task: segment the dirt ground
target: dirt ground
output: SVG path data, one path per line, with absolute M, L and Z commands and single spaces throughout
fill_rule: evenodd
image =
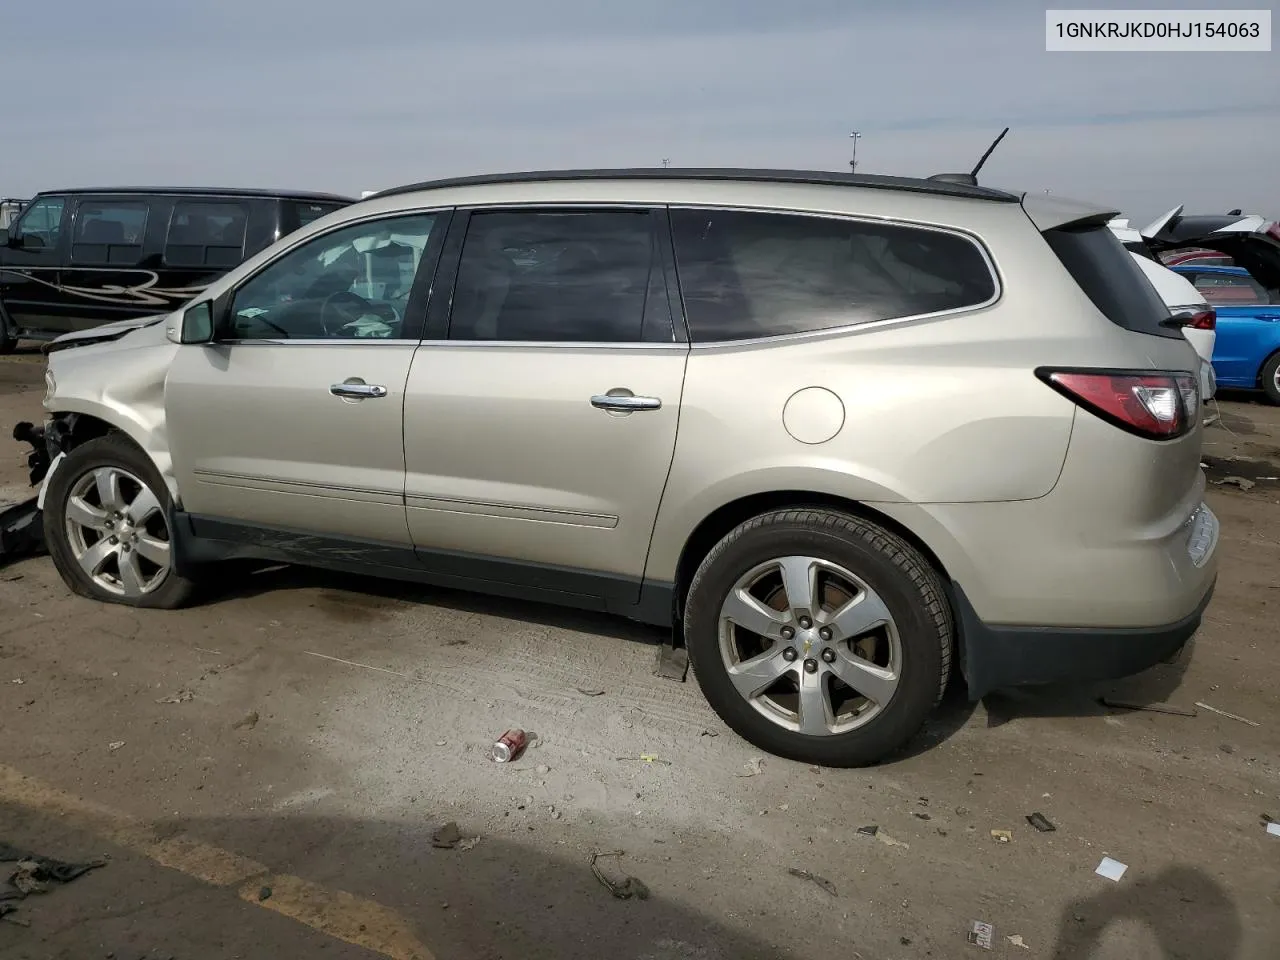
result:
M 1223 527 L 1220 586 L 1188 659 L 1117 684 L 996 695 L 975 706 L 954 693 L 923 735 L 900 756 L 869 771 L 826 771 L 761 755 L 717 721 L 696 687 L 652 676 L 658 634 L 620 621 L 535 605 L 282 568 L 254 573 L 228 571 L 217 599 L 191 611 L 135 613 L 70 596 L 45 557 L 0 569 L 0 842 L 68 861 L 110 857 L 107 866 L 25 901 L 0 927 L 0 958 L 350 958 L 706 960 L 996 957 L 1117 960 L 1273 960 L 1280 955 L 1280 836 L 1267 835 L 1263 814 L 1280 818 L 1280 658 L 1274 622 L 1280 596 L 1280 411 L 1245 397 L 1222 401 L 1205 450 L 1211 479 L 1244 478 L 1209 488 Z M 36 356 L 0 361 L 0 427 L 40 417 L 41 367 Z M 536 732 L 535 746 L 509 766 L 487 761 L 486 748 L 511 725 Z M 650 898 L 615 899 L 591 873 L 591 853 L 623 850 L 598 864 L 609 878 L 639 877 Z M 23 450 L 0 439 L 0 489 L 26 495 Z M 1196 709 L 1196 716 L 1105 709 L 1101 694 Z M 432 846 L 433 832 L 455 820 L 465 840 L 451 850 Z M 991 951 L 965 941 L 975 919 L 995 926 Z M 1129 865 L 1118 883 L 1094 874 L 1104 854 Z M 1058 828 L 1041 834 L 1025 818 L 1038 811 Z M 1251 720 L 1250 724 L 1193 706 L 1199 701 Z

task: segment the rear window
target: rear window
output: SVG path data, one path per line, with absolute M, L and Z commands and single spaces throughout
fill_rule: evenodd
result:
M 335 204 L 304 202 L 295 202 L 290 205 L 293 210 L 295 221 L 294 229 L 299 229 L 324 216 L 341 208 L 342 204 Z
M 1160 325 L 1169 317 L 1169 310 L 1126 249 L 1105 225 L 1083 227 L 1069 227 L 1046 231 L 1044 236 L 1052 249 L 1076 282 L 1100 311 L 1118 326 L 1135 332 L 1175 339 L 1183 337 L 1179 329 Z
M 818 216 L 709 209 L 680 209 L 670 212 L 678 271 L 691 337 L 696 342 L 731 341 L 800 333 L 980 306 L 995 299 L 996 281 L 981 249 L 969 238 L 946 231 Z
M 226 201 L 180 200 L 175 204 L 170 220 L 164 251 L 164 261 L 169 266 L 230 268 L 238 264 L 243 258 L 248 213 L 246 204 Z

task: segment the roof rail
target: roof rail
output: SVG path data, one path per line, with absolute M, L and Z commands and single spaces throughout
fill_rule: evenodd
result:
M 421 182 L 388 189 L 375 193 L 377 197 L 395 196 L 414 192 L 455 187 L 582 180 L 683 180 L 761 182 L 827 185 L 893 190 L 1001 202 L 1017 202 L 1020 197 L 1011 193 L 965 183 L 894 176 L 820 171 L 737 168 L 621 168 L 536 171 L 488 174 Z

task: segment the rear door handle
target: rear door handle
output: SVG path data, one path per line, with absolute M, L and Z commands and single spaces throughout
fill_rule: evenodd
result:
M 628 395 L 615 396 L 616 395 L 593 395 L 590 401 L 593 407 L 604 410 L 617 411 L 631 411 L 654 410 L 660 409 L 662 405 L 660 398 Z
M 360 399 L 383 398 L 387 396 L 388 392 L 386 387 L 381 385 L 368 384 L 361 381 L 348 381 L 341 383 L 334 384 L 329 388 L 331 395 L 346 399 Z

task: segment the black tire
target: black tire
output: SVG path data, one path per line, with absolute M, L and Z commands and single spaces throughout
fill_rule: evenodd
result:
M 1280 371 L 1280 350 L 1267 359 L 1264 363 L 1260 375 L 1260 386 L 1268 401 L 1274 405 L 1280 405 L 1280 384 L 1277 383 L 1278 371 Z
M 798 761 L 834 767 L 856 767 L 874 764 L 896 751 L 916 734 L 943 697 L 950 673 L 954 631 L 951 611 L 940 576 L 918 550 L 894 533 L 861 518 L 821 508 L 794 508 L 767 513 L 748 520 L 726 535 L 701 562 L 690 584 L 683 621 L 689 658 L 705 697 L 720 717 L 742 737 L 767 752 Z M 845 732 L 818 736 L 793 731 L 760 714 L 734 686 L 719 649 L 720 607 L 738 579 L 756 566 L 784 556 L 809 556 L 835 563 L 861 578 L 883 601 L 895 623 L 901 644 L 901 667 L 897 690 L 878 714 L 859 727 Z
M 67 501 L 77 482 L 88 473 L 101 467 L 114 467 L 126 471 L 146 484 L 158 499 L 167 527 L 171 501 L 167 486 L 148 456 L 123 434 L 112 433 L 76 446 L 58 466 L 49 482 L 44 505 L 44 531 L 47 549 L 62 579 L 73 592 L 91 599 L 143 608 L 174 609 L 187 605 L 194 594 L 193 582 L 177 574 L 171 565 L 163 580 L 150 591 L 134 597 L 124 596 L 104 588 L 85 572 L 77 561 L 69 538 L 66 519 Z
M 16 351 L 18 344 L 17 338 L 11 335 L 11 328 L 7 316 L 4 312 L 2 307 L 0 307 L 0 355 L 10 355 Z

